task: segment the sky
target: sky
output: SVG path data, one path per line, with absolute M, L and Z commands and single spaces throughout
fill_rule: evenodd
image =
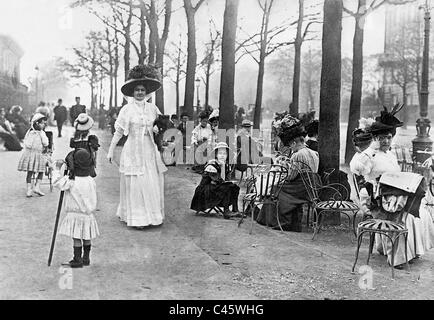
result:
M 21 78 L 23 83 L 35 73 L 35 66 L 54 56 L 71 56 L 70 48 L 81 45 L 85 36 L 88 31 L 101 28 L 101 23 L 84 9 L 71 9 L 67 6 L 71 0 L 0 0 L 0 33 L 10 35 L 24 50 L 21 66 Z M 366 55 L 383 52 L 384 43 L 384 10 L 380 9 L 368 16 L 366 24 L 365 42 L 364 46 Z M 222 25 L 224 6 L 224 0 L 211 0 L 201 8 L 202 12 L 198 12 L 197 27 L 198 46 L 205 41 L 208 35 L 208 21 L 211 16 L 218 27 Z M 240 0 L 239 17 L 239 23 L 248 33 L 254 33 L 260 22 L 260 13 L 256 0 Z M 272 14 L 272 24 L 278 24 L 289 17 L 295 17 L 298 9 L 297 0 L 275 0 L 275 8 Z M 350 18 L 344 18 L 342 32 L 342 55 L 352 57 L 352 40 L 354 29 L 354 20 Z M 185 15 L 180 0 L 174 0 L 174 9 L 178 9 L 173 13 L 171 36 L 176 37 L 178 33 L 185 31 Z M 319 7 L 322 11 L 322 1 L 306 0 L 308 4 L 319 3 Z M 309 43 L 309 46 L 321 46 L 321 40 Z M 355 4 L 356 0 L 344 0 L 349 5 Z M 284 36 L 288 39 L 293 36 L 289 32 Z M 82 88 L 71 88 L 75 91 L 86 90 Z M 74 96 L 80 92 L 72 92 L 70 96 Z M 246 59 L 245 63 L 255 63 Z

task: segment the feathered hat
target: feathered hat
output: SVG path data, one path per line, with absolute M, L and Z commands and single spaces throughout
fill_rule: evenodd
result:
M 124 95 L 129 97 L 133 97 L 134 90 L 137 85 L 141 85 L 145 86 L 146 90 L 146 95 L 156 91 L 161 87 L 161 83 L 159 71 L 154 67 L 150 65 L 137 65 L 129 71 L 128 75 L 128 79 L 122 87 L 121 91 Z
M 214 110 L 213 110 L 209 116 L 209 122 L 212 122 L 214 120 L 219 120 L 219 111 L 220 110 L 216 109 Z
M 281 120 L 277 121 L 274 125 L 277 130 L 277 134 L 282 141 L 285 146 L 288 146 L 291 141 L 298 137 L 302 137 L 306 136 L 306 132 L 302 123 L 299 119 L 293 117 L 288 114 Z
M 373 135 L 386 134 L 390 133 L 394 136 L 396 133 L 396 128 L 402 126 L 403 122 L 396 118 L 395 116 L 405 105 L 398 103 L 392 107 L 391 112 L 388 111 L 387 107 L 383 106 L 383 111 L 381 111 L 380 116 L 376 117 L 374 122 L 369 130 Z
M 360 144 L 364 144 L 369 143 L 372 139 L 373 137 L 371 132 L 369 132 L 371 125 L 376 121 L 372 118 L 361 118 L 359 121 L 359 127 L 352 132 L 352 138 L 353 142 L 356 146 Z

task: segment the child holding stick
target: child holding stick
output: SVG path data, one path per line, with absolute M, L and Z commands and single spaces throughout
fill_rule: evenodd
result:
M 58 233 L 69 236 L 73 239 L 73 248 L 74 256 L 72 260 L 64 264 L 73 268 L 79 268 L 90 265 L 90 260 L 91 240 L 95 238 L 99 235 L 99 229 L 94 214 L 97 204 L 96 184 L 93 178 L 91 177 L 93 169 L 93 158 L 89 151 L 85 149 L 79 148 L 70 152 L 66 158 L 69 175 L 60 179 L 56 186 L 65 192 L 65 206 L 66 216 L 63 220 Z

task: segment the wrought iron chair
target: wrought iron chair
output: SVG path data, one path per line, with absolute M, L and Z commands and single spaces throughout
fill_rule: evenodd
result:
M 322 216 L 326 213 L 331 213 L 344 214 L 348 217 L 350 230 L 352 225 L 353 232 L 356 237 L 355 218 L 360 208 L 356 203 L 346 200 L 349 196 L 348 190 L 342 185 L 338 183 L 323 184 L 318 173 L 314 173 L 308 165 L 298 161 L 295 166 L 302 179 L 304 185 L 306 189 L 310 205 L 314 214 L 313 228 L 314 232 L 312 239 L 313 241 L 319 232 L 320 232 L 322 224 Z M 328 191 L 329 195 L 327 196 L 324 191 Z M 322 200 L 325 196 L 328 200 Z M 343 190 L 343 194 L 342 194 L 339 190 Z
M 352 268 L 353 273 L 357 263 L 360 247 L 365 233 L 369 233 L 370 239 L 368 254 L 366 265 L 370 264 L 369 263 L 370 255 L 372 254 L 374 243 L 375 238 L 375 234 L 385 235 L 392 243 L 392 253 L 391 262 L 392 278 L 394 278 L 394 259 L 399 239 L 402 236 L 404 236 L 405 253 L 405 257 L 407 269 L 409 269 L 407 254 L 407 245 L 408 229 L 402 224 L 387 220 L 377 219 L 369 219 L 359 223 L 358 226 L 357 245 L 356 256 L 355 261 Z M 405 222 L 405 215 L 404 220 Z
M 243 198 L 243 215 L 238 224 L 238 228 L 243 222 L 245 214 L 246 204 L 249 204 L 251 211 L 251 223 L 250 234 L 252 234 L 253 226 L 255 221 L 254 208 L 260 205 L 258 216 L 257 214 L 256 222 L 261 216 L 264 205 L 273 205 L 278 219 L 278 210 L 279 203 L 278 196 L 285 180 L 288 176 L 288 169 L 281 165 L 273 164 L 257 173 L 257 176 L 254 176 L 251 183 L 252 191 L 246 194 Z M 279 227 L 283 231 L 279 220 L 278 220 Z

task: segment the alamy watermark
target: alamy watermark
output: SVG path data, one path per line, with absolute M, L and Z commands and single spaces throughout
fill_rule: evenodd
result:
M 359 267 L 358 273 L 362 275 L 359 279 L 358 285 L 360 289 L 365 290 L 372 290 L 374 289 L 373 282 L 373 270 L 370 266 L 366 265 L 363 265 Z
M 60 267 L 59 270 L 59 272 L 62 276 L 59 278 L 58 285 L 61 290 L 72 290 L 73 288 L 73 272 L 71 268 L 67 267 Z

